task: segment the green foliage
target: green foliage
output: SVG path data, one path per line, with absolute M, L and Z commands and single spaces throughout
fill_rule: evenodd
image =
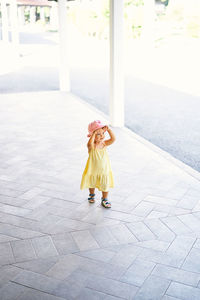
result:
M 200 5 L 198 1 L 178 0 L 170 0 L 169 4 L 166 10 L 166 13 L 163 20 L 164 21 L 171 25 L 171 33 L 169 34 L 175 34 L 172 32 L 178 32 L 179 35 L 183 37 L 192 38 L 200 38 L 200 17 L 199 19 L 200 11 Z
M 177 34 L 195 38 L 200 37 L 200 19 L 198 10 L 193 9 L 192 15 L 188 15 L 188 11 L 191 11 L 192 3 L 194 4 L 194 1 L 189 5 L 188 0 L 155 0 L 157 4 L 155 5 L 156 21 L 154 24 L 154 35 L 156 40 L 163 41 Z M 74 1 L 69 1 L 68 4 L 69 9 L 68 12 L 71 23 L 75 31 L 80 33 L 85 36 L 94 37 L 100 39 L 109 39 L 109 19 L 110 15 L 109 4 L 109 0 L 97 0 L 87 1 L 76 0 Z M 124 15 L 125 31 L 126 38 L 135 39 L 140 37 L 142 33 L 144 21 L 144 0 L 124 0 Z M 163 5 L 156 5 L 162 1 Z M 186 9 L 189 7 L 190 10 Z
M 200 38 L 200 22 L 199 17 L 192 17 L 194 18 L 190 18 L 190 20 L 188 20 L 186 27 L 186 31 L 188 35 L 194 38 Z
M 130 38 L 139 38 L 141 34 L 142 30 L 143 20 L 143 13 L 144 1 L 142 0 L 125 0 L 124 7 L 125 28 L 125 32 L 127 37 Z
M 103 11 L 103 15 L 107 18 L 109 18 L 110 14 L 110 12 L 108 8 L 107 8 Z
M 137 7 L 137 6 L 144 5 L 144 1 L 142 0 L 126 0 L 124 5 L 126 6 L 124 7 L 128 6 L 133 5 Z

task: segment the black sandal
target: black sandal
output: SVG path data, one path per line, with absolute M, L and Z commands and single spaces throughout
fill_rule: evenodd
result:
M 89 203 L 94 203 L 95 201 L 95 194 L 89 194 L 89 198 L 88 199 Z

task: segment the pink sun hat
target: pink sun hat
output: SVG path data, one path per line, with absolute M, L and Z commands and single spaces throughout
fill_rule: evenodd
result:
M 92 133 L 96 130 L 104 127 L 105 126 L 107 125 L 105 124 L 103 124 L 100 120 L 96 120 L 92 122 L 88 125 L 88 132 L 89 132 L 87 136 L 90 137 L 91 137 Z

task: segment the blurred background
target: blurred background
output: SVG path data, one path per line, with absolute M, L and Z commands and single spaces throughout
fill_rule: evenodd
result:
M 200 170 L 200 119 L 199 108 L 200 86 L 199 79 L 200 61 L 199 57 L 200 49 L 200 0 L 155 0 L 124 0 L 124 41 L 125 63 L 125 124 L 133 131 L 198 171 Z M 1 5 L 0 58 L 0 93 L 13 93 L 59 89 L 59 47 L 58 24 L 57 2 L 44 0 L 17 0 L 19 35 L 19 44 L 12 44 L 10 30 L 12 24 L 8 22 L 8 36 L 6 37 L 2 27 L 2 9 L 6 9 L 8 14 L 12 14 L 9 4 L 4 8 L 2 0 Z M 67 2 L 66 16 L 69 26 L 68 31 L 71 84 L 71 91 L 75 94 L 107 114 L 109 113 L 109 0 L 76 0 Z

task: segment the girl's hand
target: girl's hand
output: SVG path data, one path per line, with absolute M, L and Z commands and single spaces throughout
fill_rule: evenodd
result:
M 108 131 L 108 126 L 107 125 L 103 127 L 104 132 Z

